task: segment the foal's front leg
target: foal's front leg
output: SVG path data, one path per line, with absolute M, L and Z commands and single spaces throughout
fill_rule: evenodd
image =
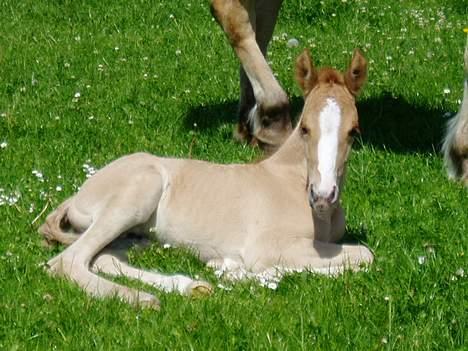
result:
M 347 269 L 358 271 L 365 265 L 373 262 L 373 254 L 365 245 L 357 245 L 339 244 L 316 241 L 305 238 L 297 238 L 293 243 L 284 245 L 280 255 L 279 264 L 281 267 L 295 269 L 308 269 L 314 272 L 331 276 L 337 275 Z
M 345 219 L 345 213 L 340 204 L 334 211 L 330 218 L 325 220 L 313 214 L 314 218 L 315 230 L 315 240 L 326 242 L 335 243 L 342 239 L 345 233 L 346 222 Z

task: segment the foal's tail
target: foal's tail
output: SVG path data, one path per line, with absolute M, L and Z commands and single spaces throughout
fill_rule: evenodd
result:
M 67 227 L 69 227 L 68 212 L 72 198 L 71 197 L 58 206 L 54 211 L 47 216 L 45 223 L 40 226 L 38 230 L 39 233 L 44 236 L 45 242 L 49 245 L 55 242 L 61 243 L 65 245 L 69 245 L 79 238 L 80 235 L 76 233 L 66 231 Z

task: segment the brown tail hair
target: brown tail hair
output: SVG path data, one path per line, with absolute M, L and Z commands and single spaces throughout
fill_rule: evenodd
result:
M 66 228 L 69 224 L 67 215 L 70 204 L 72 198 L 69 198 L 59 205 L 52 213 L 48 215 L 44 224 L 39 227 L 38 232 L 43 235 L 46 242 L 46 244 L 50 245 L 56 242 L 66 245 L 72 244 L 80 235 L 76 233 L 66 231 Z

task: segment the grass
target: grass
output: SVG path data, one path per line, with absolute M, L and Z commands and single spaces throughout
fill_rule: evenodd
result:
M 317 64 L 345 68 L 354 47 L 361 47 L 369 60 L 369 81 L 358 104 L 364 136 L 352 154 L 344 198 L 350 236 L 366 242 L 374 251 L 377 259 L 368 272 L 327 279 L 306 272 L 285 277 L 275 291 L 251 282 L 233 284 L 231 292 L 219 289 L 208 299 L 192 299 L 156 292 L 164 304 L 161 312 L 141 310 L 112 299 L 94 300 L 71 283 L 47 277 L 40 265 L 61 249 L 45 250 L 36 231 L 44 214 L 78 189 L 90 167 L 98 168 L 122 154 L 138 151 L 223 162 L 248 162 L 261 156 L 257 150 L 236 143 L 231 139 L 238 95 L 237 62 L 221 31 L 210 17 L 208 2 L 83 1 L 7 1 L 1 1 L 0 58 L 0 214 L 0 350 L 218 349 L 339 350 L 433 350 L 466 349 L 467 309 L 468 199 L 466 189 L 446 179 L 439 150 L 446 113 L 456 111 L 462 94 L 462 58 L 468 14 L 465 1 L 356 1 L 285 1 L 272 41 L 269 60 L 293 103 L 294 111 L 300 112 L 302 98 L 293 80 L 293 62 L 303 47 L 309 47 Z M 202 276 L 218 285 L 215 275 L 187 252 L 157 248 L 132 254 L 132 261 L 139 266 Z M 287 48 L 287 39 L 298 38 L 299 48 Z

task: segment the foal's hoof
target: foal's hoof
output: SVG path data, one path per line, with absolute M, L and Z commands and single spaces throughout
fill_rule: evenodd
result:
M 152 309 L 158 311 L 160 310 L 160 302 L 156 297 L 152 296 L 147 298 L 146 297 L 142 299 L 141 297 L 139 301 L 138 300 L 138 305 L 139 307 Z
M 44 267 L 47 273 L 51 276 L 62 276 L 66 275 L 66 272 L 71 272 L 71 268 L 69 267 L 64 267 L 66 266 L 61 256 L 56 256 L 48 261 L 48 262 L 44 264 Z
M 187 295 L 194 297 L 198 297 L 209 296 L 213 291 L 212 285 L 204 281 L 194 281 L 186 288 Z
M 368 248 L 364 246 L 363 246 L 361 247 L 360 248 L 360 265 L 370 265 L 374 260 L 374 255 L 372 251 Z

